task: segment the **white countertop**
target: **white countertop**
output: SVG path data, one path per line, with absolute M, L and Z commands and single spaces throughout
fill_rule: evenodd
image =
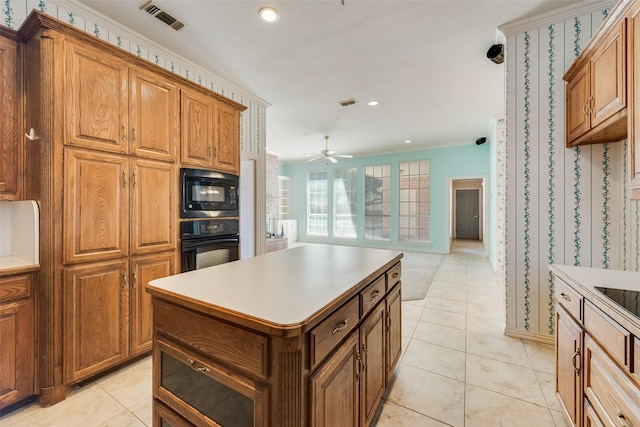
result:
M 151 281 L 148 287 L 154 295 L 176 297 L 248 316 L 271 324 L 292 326 L 300 324 L 363 281 L 375 279 L 372 275 L 388 263 L 387 269 L 402 257 L 402 253 L 398 251 L 331 245 L 305 245 L 268 254 Z
M 595 287 L 606 287 L 619 289 L 640 291 L 640 272 L 617 270 L 613 270 L 598 268 L 582 267 L 563 265 L 554 265 L 550 266 L 551 270 L 562 276 L 566 279 L 572 280 L 591 290 Z

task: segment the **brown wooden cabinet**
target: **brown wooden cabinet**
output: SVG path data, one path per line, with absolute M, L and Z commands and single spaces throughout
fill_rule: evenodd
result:
M 582 420 L 582 356 L 583 328 L 558 304 L 556 314 L 556 390 L 557 396 L 572 426 L 581 426 Z
M 20 130 L 22 121 L 21 116 L 20 98 L 21 82 L 19 75 L 19 68 L 18 43 L 14 38 L 10 38 L 7 30 L 1 30 L 0 35 L 0 200 L 19 200 L 22 196 L 23 153 L 22 136 Z
M 156 421 L 183 418 L 195 425 L 226 425 L 223 421 L 226 414 L 215 407 L 218 399 L 211 396 L 236 396 L 224 402 L 240 409 L 234 411 L 247 421 L 239 425 L 267 426 L 366 427 L 373 425 L 384 394 L 392 378 L 399 354 L 389 354 L 389 350 L 400 352 L 400 263 L 392 258 L 386 266 L 370 272 L 356 285 L 351 285 L 346 292 L 339 284 L 341 296 L 328 307 L 321 308 L 300 324 L 276 324 L 248 314 L 232 313 L 224 307 L 209 302 L 202 293 L 198 299 L 183 298 L 178 291 L 165 292 L 162 283 L 173 289 L 182 279 L 180 275 L 157 281 L 149 288 L 153 295 L 154 325 L 154 414 Z M 227 277 L 238 277 L 235 268 L 253 272 L 252 264 L 261 264 L 261 259 L 248 259 L 229 264 L 212 273 L 220 283 L 226 282 Z M 301 259 L 313 259 L 317 266 L 317 255 L 301 251 L 292 254 L 297 263 L 282 251 L 273 254 L 288 259 L 288 263 L 305 264 Z M 387 278 L 392 278 L 393 289 L 387 290 Z M 307 282 L 296 273 L 295 283 Z M 274 265 L 283 265 L 283 260 L 273 259 Z M 262 274 L 271 275 L 270 270 L 260 270 Z M 293 284 L 279 284 L 284 290 Z M 197 280 L 209 280 L 202 275 Z M 336 256 L 326 256 L 334 261 Z
M 639 369 L 633 360 L 634 344 L 640 335 L 640 322 L 631 309 L 634 305 L 633 295 L 637 287 L 639 273 L 564 266 L 551 266 L 554 276 L 556 303 L 556 392 L 568 422 L 576 426 L 640 426 L 640 383 L 635 373 Z M 595 287 L 614 286 L 619 289 L 610 289 L 603 292 Z M 622 304 L 615 302 L 621 297 Z
M 145 289 L 151 280 L 169 276 L 175 273 L 175 255 L 171 252 L 167 253 L 146 255 L 131 258 L 130 267 L 130 293 L 129 297 L 130 355 L 134 356 L 151 350 L 153 334 L 152 313 L 152 297 Z
M 360 426 L 370 426 L 376 414 L 376 410 L 386 388 L 386 359 L 387 349 L 385 336 L 387 332 L 386 328 L 385 303 L 377 305 L 363 322 L 360 328 L 360 347 L 362 363 L 362 371 L 360 377 Z M 324 424 L 329 426 L 334 424 Z
M 219 102 L 211 96 L 199 92 L 182 89 L 181 94 L 181 162 L 183 166 L 211 169 L 239 175 L 240 161 L 239 132 L 239 111 L 235 108 Z
M 239 128 L 239 111 L 231 106 L 220 103 L 217 103 L 215 111 L 215 125 L 214 129 L 215 139 L 215 143 L 213 157 L 213 169 L 230 173 L 238 176 L 240 172 L 240 153 Z
M 80 381 L 106 369 L 117 365 L 128 358 L 151 350 L 152 340 L 152 308 L 150 295 L 146 293 L 146 286 L 151 280 L 171 275 L 174 271 L 175 256 L 172 252 L 132 257 L 130 263 L 126 258 L 108 261 L 91 263 L 65 268 L 64 273 L 64 299 L 67 306 L 64 311 L 65 349 L 65 380 L 70 383 Z
M 626 86 L 626 20 L 623 19 L 605 33 L 593 48 L 585 52 L 570 68 L 563 78 L 567 81 L 566 92 L 566 133 L 568 147 L 588 143 L 597 143 L 618 141 L 625 138 L 627 133 Z
M 179 132 L 179 114 L 178 91 L 174 84 L 151 73 L 129 65 L 123 61 L 102 51 L 78 42 L 68 41 L 66 45 L 65 62 L 69 74 L 65 94 L 65 107 L 69 118 L 67 122 L 65 144 L 118 153 L 131 153 L 137 156 L 169 161 L 175 161 Z
M 36 393 L 35 384 L 35 338 L 33 294 L 33 276 L 29 274 L 20 274 L 0 277 L 0 404 L 0 409 L 17 402 Z
M 630 56 L 628 63 L 628 69 L 629 111 L 629 118 L 630 116 L 628 143 L 629 147 L 629 185 L 630 195 L 632 199 L 640 199 L 640 12 L 640 7 L 635 7 L 629 19 L 628 40 Z M 635 38 L 637 35 L 639 38 L 636 42 Z
M 359 347 L 358 332 L 351 334 L 345 342 L 339 346 L 326 362 L 311 376 L 310 381 L 311 418 L 310 423 L 311 427 L 330 426 L 343 427 L 359 425 L 359 412 L 358 403 L 360 399 L 360 373 L 361 365 Z

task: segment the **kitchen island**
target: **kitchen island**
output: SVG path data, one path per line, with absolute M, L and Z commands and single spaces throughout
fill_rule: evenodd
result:
M 368 426 L 374 421 L 384 394 L 392 380 L 401 350 L 401 252 L 386 250 L 328 245 L 307 245 L 151 281 L 147 289 L 153 295 L 153 319 L 154 325 L 153 360 L 154 425 L 279 426 Z

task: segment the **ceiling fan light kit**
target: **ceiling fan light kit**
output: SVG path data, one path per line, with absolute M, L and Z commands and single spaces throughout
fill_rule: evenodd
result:
M 353 155 L 347 154 L 338 154 L 333 150 L 328 149 L 328 142 L 329 136 L 325 134 L 325 149 L 318 153 L 305 153 L 305 155 L 310 156 L 315 156 L 307 161 L 311 162 L 316 160 L 323 159 L 327 160 L 334 164 L 338 162 L 337 158 L 353 158 Z

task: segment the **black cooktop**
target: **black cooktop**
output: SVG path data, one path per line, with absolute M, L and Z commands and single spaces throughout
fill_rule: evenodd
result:
M 640 318 L 640 291 L 624 290 L 612 288 L 600 287 L 595 287 L 595 289 L 599 291 L 607 297 L 634 315 Z

